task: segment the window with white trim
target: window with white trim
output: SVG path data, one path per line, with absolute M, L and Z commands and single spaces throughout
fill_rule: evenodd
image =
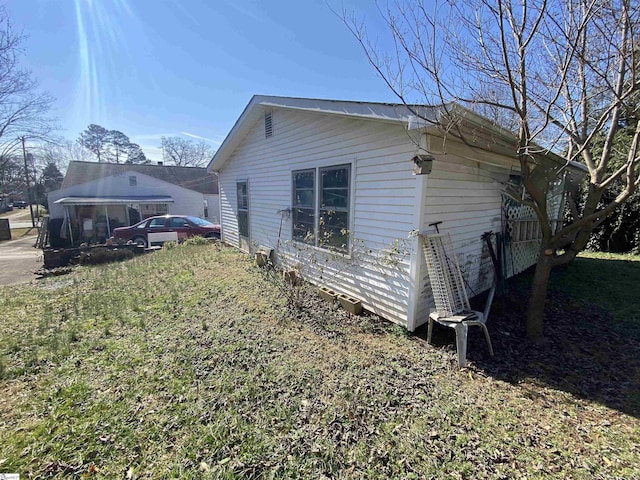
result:
M 341 165 L 301 170 L 292 172 L 292 238 L 318 247 L 347 253 L 349 249 L 350 191 L 350 165 Z

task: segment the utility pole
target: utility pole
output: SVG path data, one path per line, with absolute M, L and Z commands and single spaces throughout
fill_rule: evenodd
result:
M 27 160 L 27 156 L 25 144 L 26 136 L 20 137 L 22 145 L 24 165 L 25 176 L 27 191 L 27 197 L 29 205 L 30 213 L 31 217 L 32 225 L 35 229 L 35 220 L 32 203 L 31 189 L 30 187 L 29 174 Z

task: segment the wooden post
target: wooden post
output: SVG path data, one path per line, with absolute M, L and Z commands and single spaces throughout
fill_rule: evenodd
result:
M 27 156 L 25 144 L 26 139 L 23 135 L 20 139 L 22 144 L 24 166 L 25 172 L 25 178 L 27 190 L 27 199 L 29 204 L 30 214 L 32 222 L 32 227 L 35 227 L 35 221 L 32 203 L 31 191 L 30 189 L 29 174 L 27 162 Z

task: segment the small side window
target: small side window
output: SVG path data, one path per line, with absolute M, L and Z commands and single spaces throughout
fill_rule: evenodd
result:
M 137 186 L 137 177 L 135 176 L 129 176 L 129 185 L 132 186 Z

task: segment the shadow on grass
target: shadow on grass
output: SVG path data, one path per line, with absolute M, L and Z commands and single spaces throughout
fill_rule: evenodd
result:
M 511 282 L 509 292 L 494 301 L 488 324 L 496 357 L 491 358 L 480 328 L 469 329 L 468 358 L 476 368 L 495 378 L 515 384 L 525 381 L 571 393 L 575 396 L 599 403 L 633 416 L 640 418 L 640 326 L 637 291 L 640 282 L 628 283 L 628 279 L 640 274 L 640 262 L 633 262 L 631 274 L 624 270 L 630 266 L 619 260 L 581 259 L 564 270 L 553 272 L 545 313 L 544 340 L 535 344 L 527 340 L 525 333 L 526 310 L 531 273 Z M 435 329 L 433 341 L 436 346 L 445 346 L 455 351 L 455 335 L 451 329 L 441 327 Z M 474 308 L 483 308 L 484 298 L 479 298 Z M 633 316 L 621 317 L 625 311 L 633 312 Z M 573 286 L 572 297 L 567 293 L 576 282 L 580 288 Z M 603 308 L 602 304 L 615 307 Z M 610 311 L 618 313 L 614 318 Z
M 28 227 L 26 228 L 21 228 L 11 229 L 11 239 L 5 240 L 0 240 L 0 243 L 10 242 L 11 241 L 21 239 L 30 236 L 38 236 L 38 227 Z

